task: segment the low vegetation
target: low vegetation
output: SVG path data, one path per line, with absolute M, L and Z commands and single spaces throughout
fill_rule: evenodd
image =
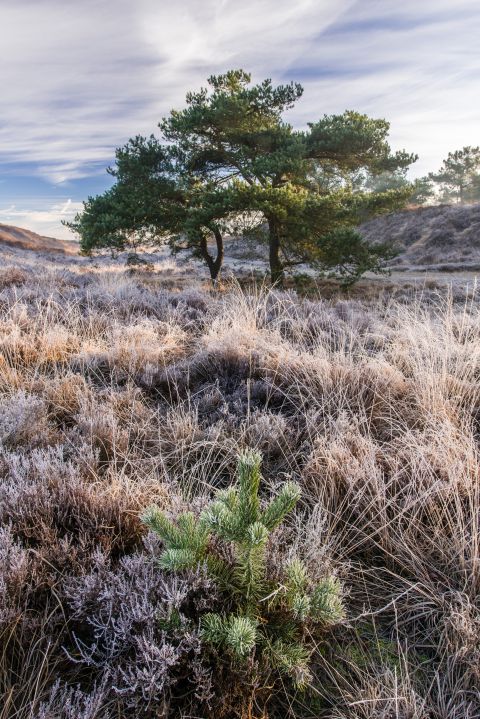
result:
M 183 717 L 329 719 L 474 719 L 480 716 L 480 501 L 478 439 L 480 408 L 480 308 L 475 293 L 456 295 L 437 289 L 366 299 L 306 299 L 289 292 L 223 287 L 214 293 L 200 287 L 163 288 L 156 270 L 72 266 L 40 272 L 33 266 L 3 268 L 0 275 L 0 719 L 151 719 Z

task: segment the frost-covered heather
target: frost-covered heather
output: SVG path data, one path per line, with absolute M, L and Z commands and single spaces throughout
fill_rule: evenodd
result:
M 480 716 L 480 466 L 478 452 L 480 408 L 480 306 L 474 298 L 426 290 L 416 298 L 401 291 L 396 299 L 322 301 L 302 299 L 292 293 L 228 290 L 213 294 L 199 286 L 188 288 L 184 273 L 176 278 L 173 268 L 129 275 L 105 264 L 46 268 L 25 263 L 0 270 L 0 719 L 157 719 L 161 717 L 237 717 L 236 687 L 227 686 L 213 673 L 197 630 L 182 631 L 184 619 L 214 602 L 216 589 L 201 572 L 180 578 L 164 575 L 156 565 L 159 548 L 137 517 L 152 502 L 174 513 L 189 507 L 196 511 L 215 488 L 231 482 L 239 450 L 251 446 L 263 452 L 265 491 L 290 476 L 301 484 L 304 494 L 295 516 L 271 552 L 300 554 L 315 578 L 334 572 L 345 584 L 347 617 L 314 658 L 314 689 L 308 698 L 271 699 L 270 717 L 330 717 L 334 719 L 473 719 Z M 175 609 L 181 626 L 167 631 L 164 624 Z

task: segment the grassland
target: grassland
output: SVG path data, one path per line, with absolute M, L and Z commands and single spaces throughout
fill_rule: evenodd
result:
M 0 272 L 0 719 L 112 719 L 241 716 L 232 686 L 211 672 L 197 635 L 167 645 L 158 621 L 166 607 L 189 601 L 214 602 L 215 590 L 198 574 L 179 581 L 163 576 L 155 562 L 160 546 L 139 522 L 139 512 L 153 502 L 173 513 L 186 507 L 198 511 L 215 489 L 231 483 L 239 451 L 249 446 L 263 453 L 264 495 L 288 477 L 301 484 L 303 498 L 271 550 L 301 556 L 314 576 L 336 575 L 343 584 L 346 615 L 314 653 L 312 689 L 307 698 L 288 689 L 269 703 L 268 717 L 328 717 L 332 719 L 473 719 L 480 716 L 480 465 L 478 449 L 480 408 L 480 306 L 474 290 L 412 287 L 330 300 L 258 288 L 244 291 L 233 284 L 213 293 L 169 264 L 152 272 L 128 273 L 116 266 L 50 265 L 18 260 Z M 260 717 L 253 699 L 248 715 Z

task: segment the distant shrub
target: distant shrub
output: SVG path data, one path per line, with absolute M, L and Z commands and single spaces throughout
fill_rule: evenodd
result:
M 127 267 L 132 271 L 137 268 L 149 271 L 154 271 L 154 265 L 143 257 L 135 252 L 132 252 L 127 254 L 126 263 Z
M 5 267 L 0 270 L 0 291 L 6 287 L 23 285 L 29 278 L 29 274 L 24 270 L 20 268 L 15 266 Z

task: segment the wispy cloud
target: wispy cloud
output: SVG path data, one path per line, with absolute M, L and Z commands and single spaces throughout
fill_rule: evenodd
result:
M 357 108 L 392 121 L 392 143 L 420 153 L 420 159 L 415 168 L 415 175 L 435 169 L 448 152 L 465 144 L 480 144 L 480 98 L 477 81 L 480 71 L 480 55 L 477 48 L 480 31 L 480 9 L 476 0 L 458 0 L 454 2 L 425 0 L 421 3 L 405 0 L 401 3 L 372 1 L 367 3 L 356 3 L 342 19 L 313 42 L 309 48 L 310 65 L 329 68 L 338 73 L 337 80 L 332 77 L 312 76 L 305 82 L 306 90 L 305 120 L 314 106 L 310 97 L 319 98 L 328 111 L 340 111 L 346 107 Z
M 6 0 L 0 4 L 0 86 L 2 90 L 0 125 L 0 163 L 8 163 L 9 173 L 0 190 L 0 203 L 6 194 L 11 172 L 26 173 L 55 185 L 82 183 L 82 194 L 70 194 L 75 202 L 83 197 L 88 179 L 97 177 L 112 160 L 114 148 L 133 134 L 154 132 L 158 120 L 173 107 L 182 105 L 186 91 L 201 85 L 209 74 L 240 66 L 252 71 L 256 79 L 299 80 L 305 85 L 305 95 L 291 115 L 291 121 L 300 125 L 325 113 L 355 108 L 392 121 L 392 144 L 421 154 L 415 175 L 436 167 L 448 151 L 464 144 L 480 144 L 479 130 L 480 100 L 478 95 L 480 16 L 478 0 L 402 0 L 296 0 L 203 0 L 177 0 L 173 4 L 164 0 L 84 0 L 72 4 L 57 0 Z M 44 202 L 35 209 L 46 217 L 58 212 Z
M 24 227 L 44 236 L 52 236 L 61 239 L 72 239 L 71 232 L 61 224 L 63 220 L 70 221 L 82 208 L 82 203 L 69 199 L 65 202 L 61 203 L 52 204 L 44 208 L 35 206 L 19 207 L 13 204 L 6 207 L 0 207 L 0 223 L 5 224 L 12 224 L 16 226 Z
M 189 0 L 168 3 L 155 0 L 116 0 L 114 9 L 108 0 L 65 3 L 52 0 L 18 1 L 0 5 L 0 26 L 4 29 L 0 51 L 0 85 L 2 89 L 2 121 L 0 125 L 0 157 L 9 162 L 35 161 L 39 173 L 57 182 L 88 175 L 91 163 L 109 162 L 115 145 L 137 132 L 150 132 L 163 114 L 183 101 L 186 89 L 200 84 L 210 73 L 240 64 L 272 73 L 294 61 L 313 31 L 320 32 L 338 17 L 348 0 L 324 0 L 320 5 L 314 0 L 303 0 L 295 5 L 289 0 L 248 0 L 244 3 L 214 0 L 199 3 Z

